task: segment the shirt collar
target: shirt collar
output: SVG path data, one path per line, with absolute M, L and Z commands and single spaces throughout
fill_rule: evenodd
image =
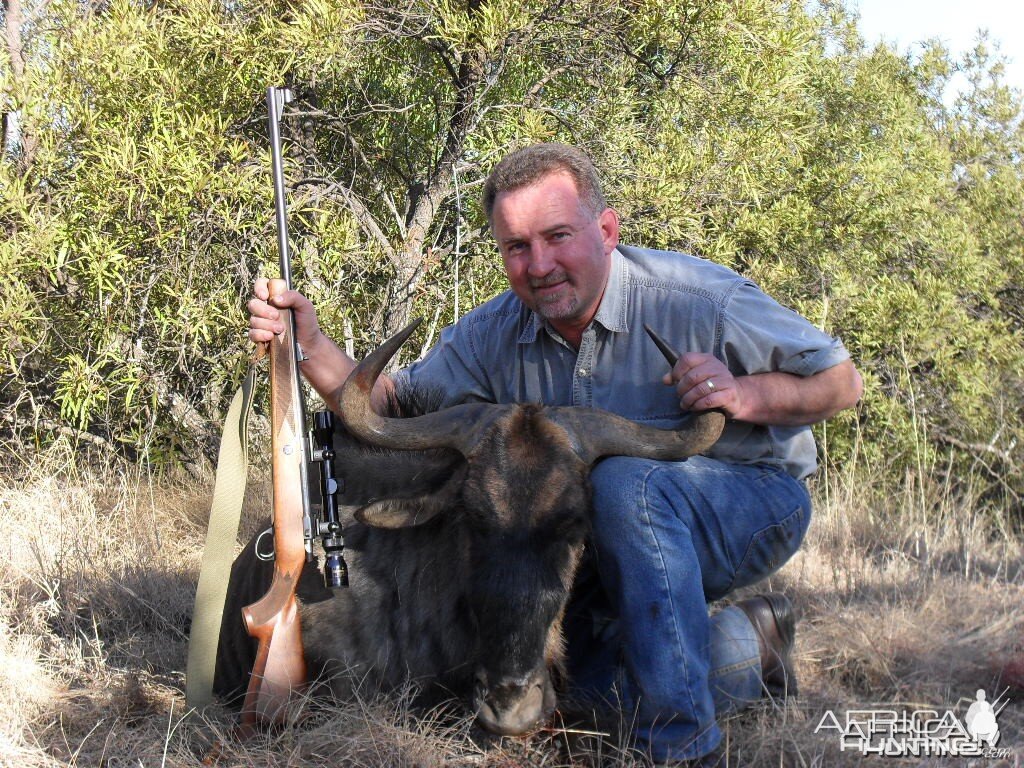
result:
M 627 314 L 628 296 L 628 262 L 616 248 L 612 253 L 608 281 L 594 320 L 610 332 L 628 332 Z M 549 323 L 535 312 L 524 306 L 527 316 L 518 343 L 533 343 L 542 328 L 557 339 L 560 335 L 551 327 Z

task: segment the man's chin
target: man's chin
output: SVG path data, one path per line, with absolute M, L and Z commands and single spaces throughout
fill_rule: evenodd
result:
M 556 321 L 572 319 L 576 309 L 575 302 L 571 302 L 567 303 L 563 301 L 562 302 L 546 303 L 538 303 L 535 307 L 535 311 L 544 319 L 550 321 Z

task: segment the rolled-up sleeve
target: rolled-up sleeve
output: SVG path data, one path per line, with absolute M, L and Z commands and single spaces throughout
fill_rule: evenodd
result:
M 834 366 L 850 357 L 842 342 L 819 329 L 799 314 L 775 301 L 750 282 L 744 281 L 733 293 L 724 308 L 719 354 L 733 373 L 743 375 L 779 371 L 805 376 L 809 376 Z
M 441 408 L 473 400 L 493 402 L 494 397 L 480 361 L 476 358 L 469 335 L 472 331 L 469 323 L 458 323 L 443 330 L 438 341 L 423 358 L 391 375 L 397 388 L 408 392 L 423 388 L 430 388 L 430 400 Z

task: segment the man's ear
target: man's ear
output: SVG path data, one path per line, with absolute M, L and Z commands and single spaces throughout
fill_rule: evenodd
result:
M 620 227 L 618 214 L 613 208 L 607 207 L 601 213 L 598 218 L 598 222 L 602 235 L 602 239 L 606 255 L 611 253 L 619 242 L 619 237 Z

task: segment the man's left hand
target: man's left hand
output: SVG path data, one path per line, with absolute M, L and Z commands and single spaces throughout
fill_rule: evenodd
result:
M 784 372 L 769 372 L 737 377 L 732 375 L 725 364 L 710 354 L 690 352 L 680 356 L 671 373 L 662 378 L 666 385 L 675 385 L 682 410 L 701 411 L 718 408 L 723 410 L 729 418 L 760 425 L 802 426 L 820 422 L 855 404 L 864 390 L 861 377 L 849 359 L 809 376 L 800 376 Z
M 734 418 L 740 413 L 742 404 L 742 387 L 723 362 L 712 355 L 705 353 L 689 352 L 679 357 L 672 371 L 663 377 L 663 383 L 670 385 L 675 383 L 681 409 L 685 411 L 702 411 L 712 409 L 723 409 L 730 418 Z

